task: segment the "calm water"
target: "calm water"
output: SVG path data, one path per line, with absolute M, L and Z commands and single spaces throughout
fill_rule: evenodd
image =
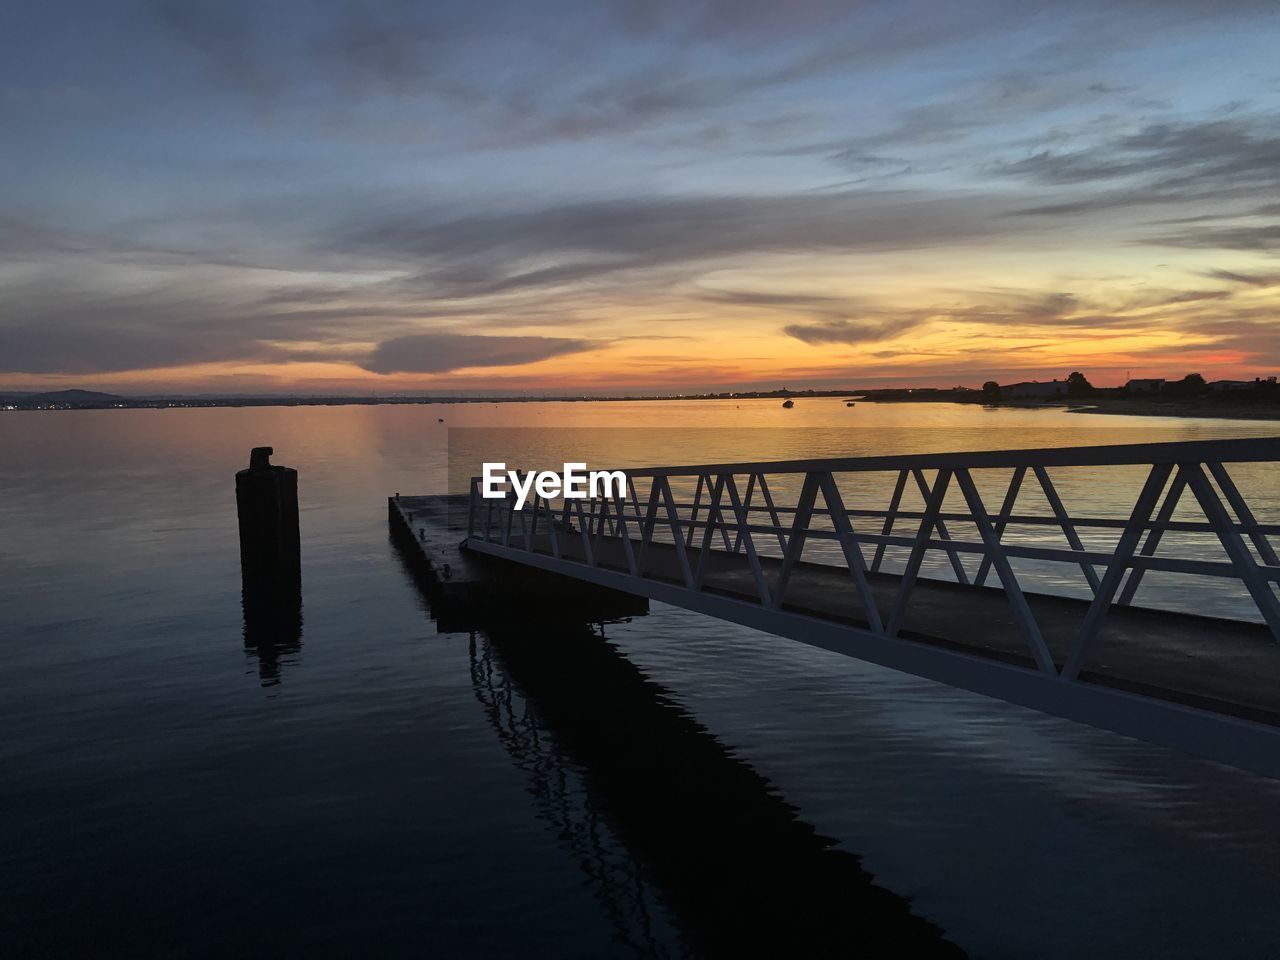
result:
M 800 401 L 792 412 L 764 403 L 609 403 L 35 413 L 0 415 L 0 949 L 7 955 L 257 955 L 678 956 L 716 951 L 716 928 L 734 923 L 762 945 L 784 918 L 737 913 L 714 892 L 754 884 L 848 891 L 849 909 L 831 928 L 852 955 L 911 955 L 912 945 L 945 938 L 976 957 L 1280 957 L 1280 785 L 670 608 L 605 629 L 608 643 L 569 625 L 498 636 L 439 633 L 387 536 L 385 496 L 445 490 L 450 427 L 505 427 L 521 457 L 557 458 L 577 441 L 519 427 L 596 428 L 576 435 L 625 464 L 1271 434 L 1274 425 L 1074 416 L 1059 412 Z M 305 624 L 297 643 L 245 648 L 231 476 L 261 442 L 301 473 Z M 1274 478 L 1254 477 L 1264 514 L 1276 506 Z M 1112 495 L 1063 482 L 1068 504 Z M 828 858 L 812 831 L 837 843 Z

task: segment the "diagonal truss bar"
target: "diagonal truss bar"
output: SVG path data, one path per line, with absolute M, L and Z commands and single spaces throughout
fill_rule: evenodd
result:
M 881 533 L 885 537 L 891 535 L 904 492 L 909 471 L 905 469 L 899 472 L 887 511 Z M 880 569 L 887 547 L 887 543 L 881 542 L 876 546 L 870 570 L 874 573 Z
M 622 496 L 614 493 L 614 502 L 617 513 L 614 522 L 614 535 L 620 538 L 629 572 L 634 576 L 638 574 L 637 560 L 631 539 L 626 516 L 627 507 L 624 490 Z
M 885 631 L 887 636 L 895 637 L 900 629 L 912 591 L 919 574 L 932 532 L 943 504 L 952 473 L 950 468 L 939 468 L 932 491 L 926 498 L 926 507 L 899 586 L 894 606 Z
M 786 536 L 783 530 L 783 526 L 766 480 L 766 475 L 762 472 L 758 474 L 760 490 L 770 516 L 771 522 L 776 531 L 776 535 L 779 543 L 780 550 L 785 554 L 787 546 Z
M 744 502 L 740 499 L 734 474 L 729 474 L 723 476 L 738 528 L 738 536 L 734 546 L 736 554 L 738 542 L 744 547 L 757 587 L 761 604 L 767 607 L 770 603 L 770 590 L 750 533 Z
M 1026 466 L 1019 466 L 1014 469 L 1006 495 L 1001 507 L 994 529 L 997 541 L 1001 540 L 1013 511 L 1026 471 Z M 975 578 L 975 584 L 979 586 L 983 585 L 991 568 L 991 559 L 988 555 L 983 557 Z
M 1147 535 L 1139 556 L 1146 557 L 1153 556 L 1165 532 L 1164 524 L 1168 523 L 1186 487 L 1186 477 L 1179 470 L 1171 483 L 1156 517 L 1156 524 Z M 1117 600 L 1118 605 L 1129 606 L 1146 572 L 1145 566 L 1135 566 L 1131 571 Z
M 657 522 L 657 514 L 661 496 L 661 486 L 658 478 L 651 478 L 650 488 L 643 520 L 640 525 L 641 541 L 637 556 L 637 574 L 643 576 L 644 562 L 647 549 L 653 538 Z M 672 528 L 673 536 L 678 543 L 682 542 L 678 533 Z
M 690 521 L 687 536 L 687 545 L 692 548 L 699 508 L 701 503 L 706 480 L 705 475 L 699 473 L 694 497 L 690 513 Z
M 799 560 L 802 553 L 818 490 L 818 479 L 815 474 L 806 473 L 797 503 L 792 525 L 777 583 L 774 590 L 772 605 L 774 609 L 781 609 L 786 590 L 793 568 Z
M 590 531 L 590 525 L 586 518 L 581 499 L 574 498 L 572 502 L 578 520 L 579 532 L 584 553 L 585 562 L 590 566 L 596 566 L 595 553 L 592 547 Z M 566 500 L 566 510 L 570 501 Z
M 654 477 L 654 484 L 660 486 L 668 524 L 671 531 L 681 573 L 685 586 L 694 590 L 695 582 L 688 555 L 688 550 L 681 527 L 681 522 L 669 481 L 667 477 Z
M 867 577 L 867 570 L 865 558 L 855 538 L 855 534 L 834 474 L 827 472 L 822 474 L 819 481 L 821 491 L 835 528 L 846 562 L 859 594 L 859 598 L 871 630 L 876 633 L 883 633 L 883 626 L 878 608 Z
M 712 496 L 710 504 L 707 509 L 707 519 L 702 543 L 699 555 L 694 579 L 695 589 L 701 589 L 705 572 L 707 558 L 711 551 L 711 545 L 717 526 L 723 522 L 720 506 L 724 491 L 724 475 L 719 475 L 712 486 Z
M 592 499 L 592 512 L 595 517 L 594 528 L 594 545 L 597 558 L 601 558 L 601 546 L 605 535 L 606 521 L 611 519 L 608 500 L 602 497 L 598 500 Z
M 547 523 L 548 534 L 553 555 L 559 560 L 562 556 L 562 552 L 559 541 L 559 535 L 555 519 L 555 514 L 551 504 L 550 498 L 542 498 L 543 507 Z M 535 520 L 537 515 L 535 512 Z
M 751 506 L 756 482 L 756 473 L 750 473 L 747 488 L 743 501 L 743 505 L 746 511 L 749 511 Z M 740 522 L 733 543 L 732 552 L 736 554 L 742 545 L 744 522 Z
M 1171 464 L 1157 462 L 1151 469 L 1118 542 L 1113 557 L 1108 565 L 1095 598 L 1086 613 L 1072 651 L 1060 675 L 1065 680 L 1075 680 L 1081 671 L 1084 661 L 1116 594 L 1119 586 L 1132 560 L 1139 541 L 1173 468 Z
M 509 491 L 504 495 L 503 502 L 506 512 L 501 543 L 504 547 L 510 546 L 510 542 L 512 526 L 514 519 L 514 511 L 512 501 L 514 495 Z
M 969 584 L 969 578 L 956 551 L 952 549 L 947 549 L 947 554 L 958 582 L 965 585 Z M 927 499 L 929 493 L 929 489 L 923 473 L 919 468 L 912 471 L 918 487 L 922 496 Z M 951 540 L 943 519 L 939 517 L 936 524 L 940 540 Z
M 638 523 L 642 517 L 637 490 L 633 479 L 628 475 L 626 479 L 627 488 L 630 494 L 632 506 L 634 510 L 634 517 Z
M 1219 539 L 1275 638 L 1280 642 L 1280 604 L 1249 549 L 1208 480 L 1200 464 L 1183 464 L 1180 469 L 1186 474 L 1188 485 L 1215 531 Z
M 1059 496 L 1046 468 L 1037 464 L 1033 470 L 1038 481 L 1071 549 L 1084 552 L 1084 547 L 1074 525 Z M 1100 578 L 1090 563 L 1081 560 L 1080 567 L 1095 596 L 1100 586 Z
M 1219 462 L 1210 462 L 1205 464 L 1221 489 L 1244 529 L 1250 536 L 1264 564 L 1272 566 L 1280 565 L 1280 562 L 1265 533 L 1259 529 L 1259 524 L 1223 464 Z
M 468 515 L 467 538 L 470 539 L 475 535 L 475 529 L 477 506 L 477 502 L 479 498 L 477 479 L 473 477 L 470 481 L 468 505 Z
M 969 470 L 961 469 L 956 471 L 956 478 L 967 503 L 989 558 L 1000 580 L 1015 617 L 1023 628 L 1032 656 L 1041 672 L 1056 676 L 1057 668 L 1001 543 L 994 529 Z

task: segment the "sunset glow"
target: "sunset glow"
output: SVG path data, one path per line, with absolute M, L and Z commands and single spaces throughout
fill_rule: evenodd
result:
M 311 393 L 643 391 L 959 384 L 1060 377 L 1077 368 L 1101 386 L 1140 376 L 1251 378 L 1280 370 L 1280 67 L 1280 16 L 1272 3 L 1021 4 L 619 3 L 601 4 L 368 6 L 153 3 L 28 6 L 4 14 L 0 109 L 9 147 L 0 158 L 0 386 L 14 390 L 79 387 L 138 392 Z

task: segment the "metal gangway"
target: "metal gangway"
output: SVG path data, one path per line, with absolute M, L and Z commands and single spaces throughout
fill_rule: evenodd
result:
M 626 470 L 625 493 L 575 499 L 531 495 L 524 506 L 481 496 L 480 477 L 471 480 L 466 549 L 656 600 L 936 681 L 1275 777 L 1280 777 L 1280 562 L 1271 541 L 1280 523 L 1259 521 L 1250 507 L 1280 502 L 1280 438 L 1267 438 L 657 467 Z M 1174 585 L 1138 591 L 1153 573 Z M 1037 487 L 1041 510 L 1019 508 Z

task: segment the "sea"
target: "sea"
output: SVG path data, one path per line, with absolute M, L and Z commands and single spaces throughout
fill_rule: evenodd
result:
M 471 471 L 476 436 L 516 465 L 581 460 L 604 467 L 1272 436 L 1275 424 L 924 403 L 883 404 L 803 397 L 787 410 L 776 400 L 518 402 L 14 412 L 0 414 L 0 955 L 7 957 L 435 957 L 966 956 L 990 958 L 1280 958 L 1280 783 L 657 603 L 646 616 L 609 624 L 518 620 L 494 631 L 441 626 L 387 528 L 387 496 L 447 492 Z M 259 445 L 299 472 L 303 594 L 301 629 L 278 637 L 245 636 L 233 480 Z M 1142 603 L 1250 618 L 1242 595 L 1149 577 Z M 1123 511 L 1131 474 L 1122 482 L 1063 476 L 1060 491 L 1073 513 Z M 1261 520 L 1280 515 L 1280 480 L 1270 466 L 1242 468 L 1236 479 Z M 1083 590 L 1067 576 L 1046 589 Z

